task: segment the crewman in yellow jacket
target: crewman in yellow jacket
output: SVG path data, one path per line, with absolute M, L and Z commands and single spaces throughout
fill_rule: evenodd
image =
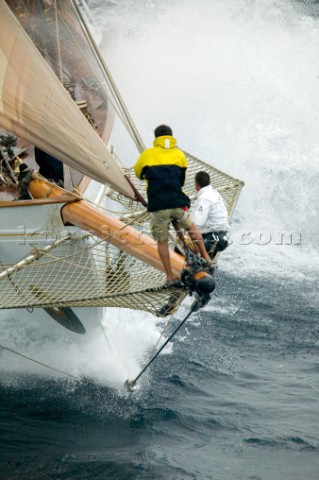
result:
M 211 262 L 204 245 L 201 234 L 193 223 L 189 212 L 190 200 L 182 188 L 184 185 L 188 163 L 184 153 L 176 147 L 176 141 L 170 127 L 166 125 L 160 125 L 154 130 L 155 138 L 153 147 L 143 151 L 134 167 L 136 176 L 147 181 L 148 212 L 149 212 L 152 234 L 158 245 L 158 252 L 166 273 L 166 282 L 168 286 L 174 285 L 178 278 L 174 278 L 171 269 L 168 244 L 168 233 L 170 223 L 175 220 L 178 227 L 186 229 L 192 239 L 198 246 L 203 258 L 210 264 Z

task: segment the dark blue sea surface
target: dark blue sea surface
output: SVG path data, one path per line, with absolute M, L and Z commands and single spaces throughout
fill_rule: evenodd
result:
M 182 479 L 223 480 L 270 479 L 318 479 L 319 459 L 318 409 L 319 403 L 319 328 L 317 307 L 305 301 L 305 292 L 311 292 L 311 285 L 286 281 L 276 282 L 271 278 L 242 280 L 220 273 L 217 291 L 210 305 L 192 317 L 174 341 L 172 353 L 158 358 L 136 392 L 127 394 L 79 383 L 34 376 L 17 377 L 11 386 L 1 385 L 0 479 L 7 479 Z

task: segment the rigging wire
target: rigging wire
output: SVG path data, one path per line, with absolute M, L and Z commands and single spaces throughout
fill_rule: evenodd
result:
M 181 322 L 178 326 L 168 338 L 152 358 L 148 362 L 138 375 L 132 380 L 126 380 L 125 385 L 129 391 L 134 391 L 137 382 L 140 378 L 154 361 L 166 346 L 172 339 L 187 320 L 190 316 L 193 313 L 203 306 L 200 298 L 198 297 L 193 303 L 188 313 Z
M 120 357 L 114 346 L 113 342 L 112 342 L 109 334 L 108 333 L 106 326 L 104 325 L 100 322 L 100 326 L 105 338 L 107 344 L 114 357 L 118 360 L 117 366 L 120 366 L 122 373 L 127 373 L 127 369 L 125 368 L 124 363 Z
M 26 355 L 13 349 L 0 344 L 0 348 L 16 355 L 22 358 L 24 358 L 30 361 L 46 368 L 74 379 L 78 381 L 84 381 L 87 383 L 92 384 L 96 386 L 102 386 L 96 382 L 93 381 L 81 376 L 77 376 L 73 374 L 64 371 L 51 366 L 44 363 Z
M 107 82 L 111 92 L 117 102 L 123 116 L 122 120 L 128 131 L 135 143 L 139 151 L 142 152 L 145 148 L 144 142 L 140 136 L 131 116 L 127 109 L 123 99 L 100 52 L 92 35 L 84 19 L 81 11 L 76 1 L 71 0 L 71 4 L 81 25 L 84 34 L 97 60 L 102 73 Z
M 63 85 L 63 71 L 62 67 L 61 50 L 60 40 L 59 37 L 60 37 L 59 30 L 58 14 L 57 5 L 57 0 L 54 1 L 55 15 L 56 33 L 56 37 L 58 56 L 59 65 L 60 79 L 60 80 Z

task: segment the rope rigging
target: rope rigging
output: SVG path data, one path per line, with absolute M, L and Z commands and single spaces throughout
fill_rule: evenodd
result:
M 86 378 L 78 376 L 68 373 L 64 371 L 48 365 L 42 362 L 32 358 L 24 354 L 13 349 L 0 344 L 0 348 L 16 355 L 22 358 L 24 358 L 32 362 L 42 366 L 46 368 L 74 379 L 82 381 L 85 380 L 86 382 L 98 385 L 97 383 L 86 379 Z
M 215 290 L 215 283 L 214 278 L 205 271 L 205 265 L 206 261 L 194 254 L 189 248 L 184 239 L 182 239 L 184 249 L 187 268 L 184 269 L 181 276 L 181 288 L 188 288 L 190 296 L 194 294 L 196 298 L 190 308 L 190 310 L 178 326 L 148 362 L 134 380 L 126 380 L 125 385 L 129 391 L 134 391 L 137 382 L 158 356 L 185 323 L 192 313 L 197 311 L 208 303 L 210 299 L 210 294 Z M 195 279 L 199 274 L 199 280 Z M 163 331 L 160 337 L 162 337 L 164 332 Z M 164 327 L 166 328 L 168 324 Z M 158 341 L 156 345 L 160 342 Z
M 167 345 L 173 338 L 191 315 L 193 313 L 197 311 L 205 305 L 203 298 L 198 294 L 190 308 L 190 310 L 174 331 L 167 339 L 159 349 L 152 357 L 134 380 L 126 380 L 124 385 L 131 393 L 135 390 L 137 382 L 154 361 Z M 28 360 L 36 364 L 75 380 L 96 386 L 101 387 L 99 383 L 86 377 L 75 375 L 52 366 L 33 358 L 4 345 L 0 344 L 0 348 L 6 351 Z M 101 324 L 101 327 L 109 346 L 114 354 L 116 354 L 105 329 Z M 163 331 L 160 337 L 162 337 Z
M 125 385 L 128 390 L 132 392 L 136 387 L 137 382 L 154 361 L 176 334 L 185 323 L 192 313 L 197 311 L 204 306 L 202 297 L 198 296 L 193 303 L 188 313 L 177 327 L 169 337 L 160 348 L 153 356 L 148 362 L 138 375 L 132 380 L 126 380 Z

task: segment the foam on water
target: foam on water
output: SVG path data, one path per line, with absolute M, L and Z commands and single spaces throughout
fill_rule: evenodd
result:
M 142 312 L 114 309 L 106 309 L 101 328 L 95 318 L 90 319 L 97 324 L 92 331 L 82 336 L 71 333 L 50 319 L 46 318 L 46 314 L 39 309 L 36 316 L 27 314 L 23 311 L 1 312 L 1 324 L 2 332 L 1 345 L 13 350 L 44 364 L 76 377 L 85 377 L 102 385 L 121 390 L 126 380 L 135 378 L 140 371 L 141 365 L 145 364 L 153 350 L 155 345 L 159 338 L 159 321 L 152 316 Z M 10 374 L 16 372 L 25 375 L 33 374 L 63 378 L 60 373 L 46 368 L 23 357 L 17 356 L 5 350 L 1 350 L 0 363 L 2 372 Z M 5 383 L 16 383 L 17 379 L 12 375 L 6 377 Z
M 224 0 L 199 0 L 153 1 L 149 0 L 141 5 L 136 1 L 118 3 L 112 15 L 99 15 L 105 34 L 104 51 L 110 67 L 146 144 L 151 145 L 153 128 L 160 123 L 167 123 L 172 126 L 180 147 L 234 176 L 244 180 L 246 184 L 239 202 L 232 228 L 233 246 L 223 254 L 222 267 L 242 275 L 271 273 L 275 275 L 316 275 L 313 265 L 318 264 L 317 238 L 318 234 L 318 167 L 319 145 L 317 129 L 319 118 L 319 98 L 316 94 L 319 82 L 319 59 L 317 52 L 319 37 L 319 22 L 306 14 L 299 3 L 282 0 Z M 136 159 L 133 149 L 125 162 L 132 165 Z

